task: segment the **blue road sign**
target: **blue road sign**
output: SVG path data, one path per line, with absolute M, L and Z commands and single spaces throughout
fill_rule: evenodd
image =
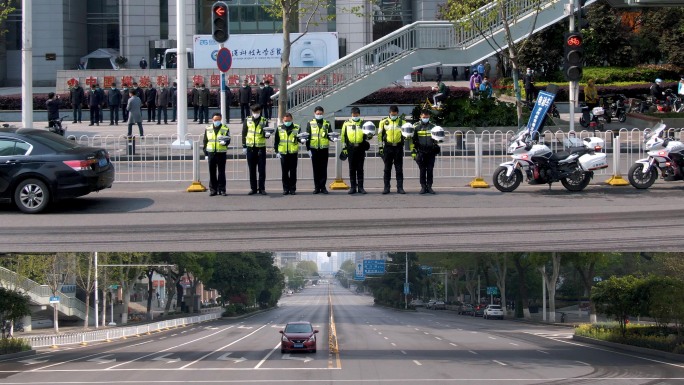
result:
M 432 274 L 432 267 L 430 266 L 425 265 L 421 265 L 420 268 L 429 276 L 433 275 Z
M 365 279 L 364 272 L 364 263 L 361 261 L 357 261 L 355 265 L 354 278 L 354 280 L 361 281 Z
M 533 134 L 539 130 L 546 114 L 550 108 L 555 98 L 555 95 L 556 94 L 544 91 L 540 91 L 536 102 L 531 113 L 527 126 L 530 134 Z
M 49 303 L 59 303 L 60 301 L 60 297 L 58 296 L 52 296 L 50 297 L 49 298 Z
M 380 275 L 385 273 L 385 260 L 363 260 L 363 267 L 364 275 Z
M 226 72 L 231 69 L 232 63 L 232 55 L 231 51 L 227 48 L 223 47 L 218 52 L 216 60 L 218 69 L 222 72 Z
M 410 291 L 409 283 L 404 283 L 404 294 L 407 295 L 411 292 Z

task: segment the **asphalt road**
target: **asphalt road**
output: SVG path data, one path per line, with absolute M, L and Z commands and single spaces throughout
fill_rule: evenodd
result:
M 271 189 L 268 196 L 247 196 L 247 183 L 229 185 L 229 197 L 209 197 L 207 193 L 186 193 L 187 183 L 121 183 L 108 190 L 61 203 L 48 212 L 40 215 L 25 215 L 8 205 L 0 205 L 0 241 L 5 252 L 48 251 L 169 251 L 320 250 L 343 251 L 369 250 L 406 251 L 418 250 L 511 251 L 672 251 L 681 249 L 681 235 L 684 231 L 684 198 L 682 182 L 658 183 L 648 190 L 593 184 L 580 193 L 568 193 L 559 183 L 549 190 L 547 186 L 523 186 L 514 193 L 501 193 L 495 189 L 475 189 L 453 185 L 455 178 L 444 182 L 452 185 L 436 185 L 437 195 L 419 195 L 417 185 L 406 185 L 407 195 L 380 195 L 382 181 L 369 181 L 367 195 L 349 195 L 344 191 L 335 191 L 327 195 L 313 195 L 302 186 L 296 196 L 284 196 Z
M 0 384 L 154 384 L 158 383 L 249 384 L 301 383 L 324 384 L 436 384 L 445 383 L 565 384 L 570 383 L 611 384 L 639 384 L 674 383 L 684 380 L 684 365 L 666 360 L 574 342 L 569 328 L 522 323 L 508 320 L 497 321 L 458 315 L 450 311 L 429 311 L 405 312 L 373 306 L 371 297 L 356 295 L 338 286 L 330 286 L 340 353 L 331 353 L 327 344 L 329 323 L 328 286 L 317 286 L 283 299 L 279 308 L 239 320 L 221 320 L 117 342 L 41 351 L 36 356 L 0 361 Z M 281 354 L 279 350 L 279 330 L 287 321 L 310 320 L 320 332 L 317 353 Z

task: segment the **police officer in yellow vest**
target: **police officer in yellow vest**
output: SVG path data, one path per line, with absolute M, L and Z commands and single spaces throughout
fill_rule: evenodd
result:
M 230 136 L 229 127 L 222 123 L 222 117 L 220 113 L 214 113 L 212 120 L 212 124 L 205 129 L 203 142 L 204 154 L 208 157 L 210 181 L 209 188 L 210 192 L 209 195 L 214 196 L 218 194 L 226 197 L 226 178 L 225 173 L 227 148 L 230 143 Z
M 276 130 L 274 142 L 274 148 L 276 152 L 276 157 L 280 159 L 282 173 L 283 195 L 295 195 L 296 188 L 298 155 L 299 146 L 298 135 L 300 131 L 300 126 L 294 123 L 292 115 L 289 112 L 284 115 L 282 124 Z
M 419 167 L 420 177 L 419 176 L 421 187 L 420 194 L 427 194 L 425 193 L 436 194 L 432 188 L 433 180 L 433 171 L 436 155 L 440 153 L 440 148 L 438 142 L 432 138 L 431 129 L 436 126 L 430 122 L 430 111 L 424 108 L 420 115 L 420 122 L 414 125 L 414 133 L 410 145 L 412 158 L 416 161 Z
M 379 153 L 383 159 L 384 163 L 384 188 L 382 194 L 389 194 L 390 190 L 391 169 L 393 164 L 396 172 L 397 189 L 397 193 L 401 194 L 405 194 L 403 187 L 403 167 L 404 145 L 404 138 L 402 135 L 401 126 L 407 122 L 399 117 L 398 106 L 392 105 L 389 110 L 389 117 L 385 118 L 380 121 L 378 132 L 378 137 Z
M 306 130 L 309 136 L 306 142 L 307 149 L 311 158 L 313 170 L 313 176 L 315 188 L 313 194 L 323 193 L 328 194 L 326 186 L 329 149 L 329 139 L 328 135 L 332 130 L 331 125 L 327 120 L 323 119 L 324 109 L 320 106 L 316 106 L 314 112 L 315 114 L 314 119 L 308 122 Z
M 347 194 L 366 194 L 364 187 L 364 164 L 366 153 L 370 146 L 367 140 L 370 139 L 362 132 L 362 124 L 360 116 L 360 109 L 357 107 L 352 107 L 351 111 L 352 115 L 351 119 L 344 123 L 342 128 L 341 135 L 344 146 L 342 153 L 347 156 L 349 167 L 351 188 Z
M 262 195 L 267 195 L 265 188 L 265 182 L 266 176 L 265 172 L 266 160 L 266 141 L 267 137 L 264 132 L 264 128 L 267 124 L 267 120 L 261 116 L 261 106 L 255 104 L 250 107 L 252 115 L 252 118 L 246 118 L 243 123 L 242 136 L 243 153 L 246 154 L 249 172 L 250 182 L 250 191 L 247 195 L 252 195 L 258 193 Z M 257 183 L 257 170 L 258 172 L 258 186 Z

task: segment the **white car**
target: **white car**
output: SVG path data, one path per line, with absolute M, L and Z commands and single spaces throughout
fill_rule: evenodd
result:
M 501 305 L 488 305 L 485 309 L 483 314 L 483 318 L 486 319 L 497 318 L 503 320 L 504 318 L 504 313 L 501 307 Z

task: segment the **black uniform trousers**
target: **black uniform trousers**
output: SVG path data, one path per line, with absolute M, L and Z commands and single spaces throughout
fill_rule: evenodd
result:
M 384 154 L 383 158 L 384 164 L 384 169 L 383 178 L 385 187 L 389 189 L 390 183 L 392 166 L 394 165 L 396 176 L 397 188 L 403 188 L 403 164 L 404 150 L 403 145 L 398 145 L 394 146 L 389 144 L 385 144 L 384 149 Z
M 156 107 L 157 107 L 155 103 L 150 103 L 146 106 L 148 107 L 147 112 L 147 122 L 151 122 L 156 120 Z
M 433 172 L 435 161 L 436 155 L 432 152 L 421 152 L 419 151 L 416 156 L 416 161 L 419 167 L 419 173 L 420 185 L 423 187 L 427 187 L 432 186 L 433 182 Z
M 99 106 L 91 106 L 89 107 L 90 115 L 90 121 L 91 125 L 96 124 L 100 125 L 99 124 L 101 111 Z
M 313 177 L 314 181 L 315 189 L 321 191 L 326 189 L 327 173 L 329 150 L 328 148 L 319 149 L 315 149 L 311 148 L 312 155 L 311 158 L 313 170 Z
M 362 188 L 364 180 L 364 164 L 366 155 L 365 151 L 358 147 L 347 147 L 348 151 L 348 159 L 350 178 L 351 188 L 354 189 L 358 187 Z
M 119 107 L 118 105 L 116 106 L 110 106 L 110 124 L 118 124 L 119 120 Z
M 265 147 L 247 147 L 247 159 L 250 181 L 250 187 L 252 191 L 265 191 L 265 182 L 266 176 L 265 172 L 266 162 L 266 151 Z M 258 172 L 258 186 L 257 183 L 257 170 Z
M 163 114 L 163 119 L 165 124 L 167 124 L 167 106 L 165 105 L 159 105 L 157 108 L 157 123 L 161 123 L 162 117 L 162 112 Z
M 288 192 L 292 192 L 296 191 L 297 174 L 298 154 L 283 154 L 280 159 L 281 163 L 283 191 Z
M 209 187 L 211 193 L 221 193 L 226 191 L 226 173 L 225 175 L 226 161 L 227 157 L 225 152 L 210 152 L 208 155 L 209 170 L 210 182 Z
M 240 106 L 241 121 L 243 121 L 251 116 L 251 112 L 250 108 L 249 103 L 241 103 Z
M 127 122 L 128 120 L 128 115 L 129 113 L 127 109 L 127 105 L 123 105 L 121 106 L 122 114 L 122 118 L 123 116 L 122 122 Z
M 198 116 L 199 106 L 198 104 L 193 104 L 194 119 L 192 120 L 196 122 L 198 120 Z

